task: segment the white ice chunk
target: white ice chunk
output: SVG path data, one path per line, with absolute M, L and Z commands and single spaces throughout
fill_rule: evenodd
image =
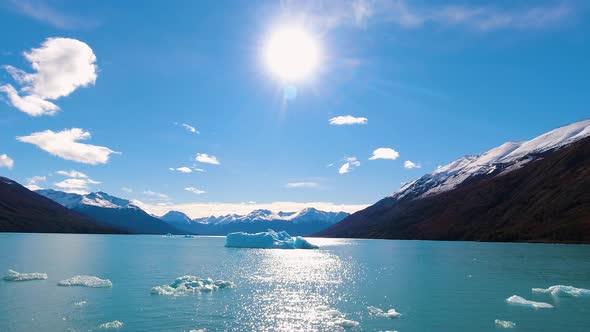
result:
M 48 278 L 48 277 L 46 273 L 20 273 L 9 269 L 7 275 L 3 277 L 3 280 L 8 281 L 19 281 L 40 280 L 44 280 Z
M 516 326 L 516 324 L 514 322 L 497 319 L 495 321 L 495 325 L 502 328 L 515 328 Z
M 357 327 L 359 326 L 359 322 L 352 320 L 346 319 L 344 314 L 339 311 L 335 309 L 330 308 L 326 306 L 322 306 L 317 309 L 328 323 L 346 328 Z
M 537 309 L 540 308 L 553 308 L 554 306 L 550 304 L 542 302 L 538 302 L 527 300 L 519 296 L 515 295 L 513 295 L 506 299 L 507 302 L 512 304 L 525 306 L 529 306 Z
M 117 320 L 110 322 L 101 324 L 99 327 L 101 329 L 116 329 L 121 328 L 124 324 L 123 322 Z
M 108 279 L 101 279 L 95 276 L 82 275 L 78 275 L 71 278 L 57 282 L 59 286 L 78 286 L 96 288 L 107 288 L 112 287 L 112 282 Z
M 187 295 L 192 293 L 205 292 L 211 292 L 226 288 L 231 288 L 235 287 L 235 284 L 229 281 L 219 280 L 213 280 L 209 278 L 205 279 L 199 278 L 195 276 L 186 275 L 178 278 L 171 284 L 168 285 L 156 286 L 152 288 L 151 293 L 154 294 L 172 296 L 178 296 Z
M 366 309 L 368 309 L 370 315 L 384 317 L 392 319 L 397 318 L 401 316 L 401 313 L 397 312 L 395 309 L 390 309 L 387 311 L 382 310 L 382 309 L 371 306 L 370 306 Z
M 253 233 L 249 233 L 239 232 L 227 234 L 225 247 L 250 248 L 279 249 L 317 249 L 319 247 L 310 243 L 301 237 L 291 237 L 286 231 L 276 232 L 272 230 L 268 230 L 267 232 Z
M 590 296 L 590 290 L 586 289 L 573 287 L 573 286 L 556 285 L 550 287 L 546 289 L 538 288 L 533 288 L 532 291 L 538 293 L 549 293 L 554 296 L 571 297 L 575 297 Z

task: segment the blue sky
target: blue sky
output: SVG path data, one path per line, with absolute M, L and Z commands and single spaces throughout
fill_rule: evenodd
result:
M 306 205 L 352 211 L 362 205 L 369 204 L 398 189 L 401 183 L 415 178 L 465 154 L 477 154 L 509 140 L 526 140 L 558 126 L 587 118 L 590 69 L 589 8 L 583 1 L 442 1 L 379 0 L 375 1 L 210 1 L 60 1 L 0 1 L 0 23 L 3 31 L 0 46 L 0 86 L 12 86 L 18 97 L 37 96 L 45 106 L 40 115 L 32 116 L 31 102 L 15 106 L 6 87 L 0 93 L 0 151 L 0 173 L 24 184 L 74 191 L 102 191 L 143 202 L 148 210 L 159 213 L 177 207 L 194 216 L 245 210 L 261 207 L 290 210 Z M 320 62 L 310 77 L 286 84 L 270 72 L 263 55 L 269 36 L 281 26 L 303 26 L 321 52 Z M 41 49 L 37 57 L 62 56 L 37 72 L 23 53 Z M 329 119 L 350 115 L 360 124 L 332 125 Z M 399 157 L 386 150 L 385 159 L 368 160 L 378 148 L 394 149 Z M 78 146 L 65 134 L 78 135 L 87 146 Z M 95 56 L 92 66 L 75 62 Z M 421 168 L 403 167 L 408 160 Z M 190 173 L 169 169 L 189 167 Z M 339 172 L 348 161 L 348 173 Z M 51 71 L 57 60 L 60 71 Z M 77 68 L 69 75 L 63 68 Z

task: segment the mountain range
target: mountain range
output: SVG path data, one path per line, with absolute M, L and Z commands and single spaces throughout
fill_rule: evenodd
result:
M 590 242 L 590 120 L 585 120 L 555 129 L 526 142 L 508 142 L 479 155 L 462 157 L 405 185 L 397 192 L 381 200 L 375 204 L 348 217 L 341 222 L 317 233 L 316 236 L 366 238 L 450 240 L 555 242 Z

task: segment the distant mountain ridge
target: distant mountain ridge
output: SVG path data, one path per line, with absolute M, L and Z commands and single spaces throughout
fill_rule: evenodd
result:
M 509 142 L 479 155 L 462 157 L 403 186 L 400 190 L 365 209 L 357 212 L 335 225 L 315 235 L 319 236 L 403 239 L 498 241 L 581 242 L 590 242 L 590 160 L 590 120 L 585 120 L 555 129 L 526 142 Z
M 139 234 L 180 234 L 184 232 L 155 217 L 150 215 L 137 206 L 133 204 L 128 200 L 116 197 L 103 192 L 95 192 L 83 195 L 73 193 L 69 193 L 48 189 L 36 190 L 36 192 L 72 210 L 91 217 L 99 223 L 106 226 L 113 227 L 132 233 Z
M 307 208 L 297 212 L 275 212 L 263 209 L 255 210 L 246 215 L 231 214 L 217 217 L 213 216 L 193 219 L 192 220 L 184 213 L 177 211 L 171 211 L 159 218 L 175 227 L 188 232 L 210 235 L 225 235 L 231 232 L 237 231 L 258 232 L 265 231 L 270 228 L 276 231 L 280 231 L 284 230 L 288 232 L 292 235 L 307 235 L 322 230 L 347 217 L 349 214 L 345 212 L 331 212 L 321 211 L 314 208 Z

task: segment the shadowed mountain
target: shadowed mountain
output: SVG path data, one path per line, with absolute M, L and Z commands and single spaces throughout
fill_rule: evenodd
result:
M 121 231 L 114 228 L 98 224 L 96 221 L 89 217 L 68 209 L 61 205 L 51 200 L 28 189 L 14 181 L 4 177 L 0 177 L 0 231 L 5 232 L 28 232 L 51 233 L 121 233 Z
M 576 242 L 590 243 L 590 137 L 590 121 L 583 121 L 553 130 L 528 142 L 516 143 L 507 143 L 478 156 L 470 156 L 459 159 L 405 186 L 398 192 L 359 212 L 355 213 L 341 222 L 314 235 L 330 237 L 448 240 L 542 242 Z

